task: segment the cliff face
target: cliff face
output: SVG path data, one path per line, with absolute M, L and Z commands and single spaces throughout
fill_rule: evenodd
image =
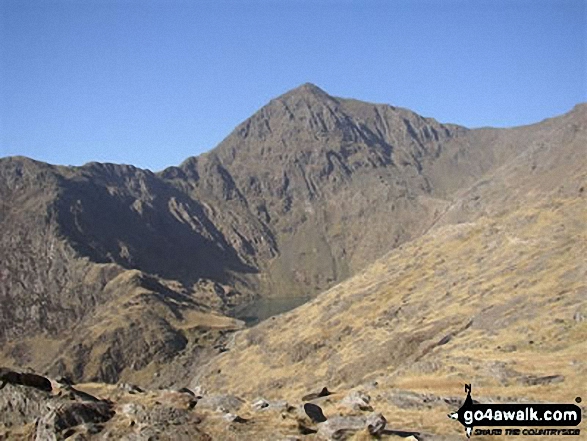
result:
M 215 150 L 158 173 L 123 165 L 91 163 L 81 167 L 57 167 L 22 158 L 0 158 L 0 341 L 4 342 L 3 359 L 9 364 L 25 364 L 80 378 L 115 381 L 121 378 L 152 379 L 163 366 L 179 359 L 184 373 L 210 356 L 222 341 L 225 332 L 241 325 L 220 315 L 256 296 L 314 295 L 351 276 L 391 250 L 425 233 L 437 223 L 451 223 L 481 215 L 486 206 L 475 192 L 501 173 L 506 175 L 492 191 L 502 196 L 523 173 L 533 173 L 538 186 L 557 178 L 551 170 L 561 145 L 572 145 L 572 137 L 583 132 L 584 106 L 563 117 L 516 130 L 471 130 L 422 117 L 408 110 L 331 97 L 313 85 L 304 85 L 272 101 L 237 128 Z M 531 152 L 550 151 L 547 163 Z M 509 173 L 514 158 L 528 157 Z

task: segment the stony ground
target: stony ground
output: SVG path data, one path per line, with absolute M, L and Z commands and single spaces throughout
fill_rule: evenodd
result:
M 0 396 L 0 409 L 2 416 L 0 427 L 0 439 L 44 441 L 58 439 L 87 440 L 99 439 L 128 440 L 242 440 L 288 440 L 351 439 L 355 440 L 413 438 L 421 440 L 435 439 L 451 440 L 459 437 L 442 437 L 404 426 L 401 419 L 382 415 L 372 406 L 371 397 L 378 394 L 377 385 L 372 384 L 369 391 L 338 391 L 322 397 L 301 397 L 290 400 L 267 400 L 260 398 L 251 402 L 230 394 L 215 394 L 200 390 L 144 390 L 129 384 L 108 385 L 95 383 L 67 385 L 53 381 L 53 392 L 47 392 L 20 385 L 7 385 Z M 392 397 L 399 405 L 409 408 L 425 406 L 445 413 L 462 401 L 460 397 L 442 397 L 397 390 Z M 315 422 L 304 410 L 303 405 L 308 402 L 315 403 L 322 408 L 327 419 L 323 422 Z

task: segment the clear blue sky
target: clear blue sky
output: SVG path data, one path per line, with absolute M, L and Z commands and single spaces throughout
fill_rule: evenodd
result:
M 1 0 L 0 5 L 0 156 L 23 155 L 52 163 L 79 165 L 92 160 L 125 163 L 158 170 L 210 149 L 227 136 L 234 127 L 274 97 L 305 82 L 313 82 L 331 94 L 406 107 L 437 120 L 470 126 L 510 126 L 535 122 L 570 110 L 577 103 L 587 101 L 587 0 L 487 0 L 387 1 L 271 0 L 197 1 L 149 0 L 55 1 Z

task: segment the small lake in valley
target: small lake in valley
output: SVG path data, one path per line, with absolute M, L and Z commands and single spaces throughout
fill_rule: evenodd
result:
M 233 316 L 238 319 L 243 320 L 247 326 L 253 326 L 262 321 L 279 314 L 286 312 L 303 304 L 311 299 L 307 297 L 276 297 L 268 298 L 258 298 L 251 303 L 234 312 Z

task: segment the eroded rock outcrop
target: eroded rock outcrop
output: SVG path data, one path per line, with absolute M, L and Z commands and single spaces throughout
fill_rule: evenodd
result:
M 84 430 L 97 433 L 102 430 L 101 424 L 106 422 L 112 418 L 115 413 L 112 407 L 112 403 L 104 401 L 96 402 L 62 402 L 52 403 L 48 406 L 49 411 L 37 421 L 36 426 L 35 441 L 56 441 L 65 437 L 66 434 L 72 435 L 71 429 L 77 426 L 85 425 Z

